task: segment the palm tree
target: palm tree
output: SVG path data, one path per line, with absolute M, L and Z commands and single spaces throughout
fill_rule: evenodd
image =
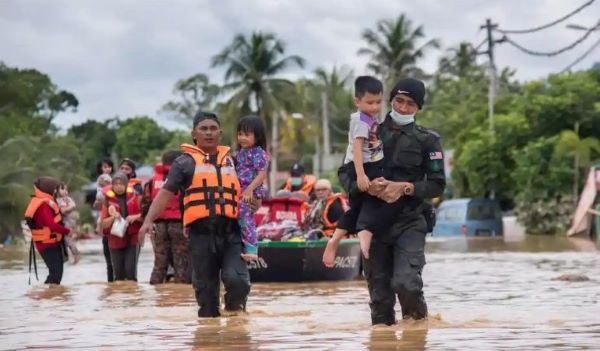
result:
M 474 47 L 469 42 L 461 42 L 458 47 L 450 48 L 447 51 L 449 55 L 441 59 L 439 63 L 439 73 L 446 73 L 459 78 L 466 77 L 471 71 L 474 66 L 476 66 L 476 56 Z
M 272 111 L 279 108 L 278 99 L 281 91 L 288 91 L 294 88 L 290 81 L 277 76 L 286 69 L 293 66 L 304 67 L 304 59 L 296 55 L 285 56 L 285 44 L 273 34 L 258 31 L 246 36 L 239 34 L 234 37 L 232 43 L 212 58 L 212 67 L 224 66 L 226 68 L 225 75 L 225 84 L 222 88 L 225 92 L 234 91 L 233 96 L 229 99 L 228 104 L 232 109 L 252 111 L 265 118 L 268 128 L 271 123 L 269 116 Z
M 211 83 L 206 75 L 200 73 L 178 81 L 175 86 L 172 92 L 180 96 L 181 101 L 171 101 L 167 103 L 162 107 L 161 111 L 174 114 L 175 118 L 190 122 L 198 111 L 203 110 L 210 110 L 220 92 L 219 87 L 215 84 Z
M 362 37 L 367 43 L 367 48 L 361 48 L 358 52 L 359 55 L 368 55 L 372 61 L 366 66 L 376 74 L 382 76 L 388 88 L 395 82 L 393 81 L 403 76 L 411 76 L 424 78 L 425 74 L 417 65 L 418 61 L 423 58 L 426 51 L 431 48 L 439 48 L 439 42 L 435 39 L 428 40 L 424 44 L 419 46 L 418 42 L 425 37 L 424 33 L 423 26 L 419 26 L 413 29 L 413 23 L 402 13 L 398 18 L 382 20 L 377 23 L 376 30 L 367 29 L 362 33 Z

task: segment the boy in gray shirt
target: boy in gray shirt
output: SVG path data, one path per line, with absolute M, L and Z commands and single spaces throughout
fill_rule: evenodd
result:
M 325 251 L 323 260 L 326 265 L 333 264 L 338 243 L 346 234 L 356 232 L 356 225 L 360 216 L 362 223 L 372 223 L 382 220 L 379 216 L 363 206 L 364 200 L 368 195 L 367 191 L 371 180 L 383 176 L 383 145 L 378 136 L 378 130 L 379 124 L 377 118 L 381 109 L 383 86 L 380 80 L 370 76 L 359 76 L 355 82 L 355 92 L 354 103 L 358 110 L 351 115 L 347 150 L 343 166 L 338 170 L 338 174 L 345 173 L 356 183 L 356 187 L 352 186 L 346 190 L 349 196 L 350 208 L 339 221 L 336 229 Z M 367 228 L 359 228 L 358 236 L 363 256 L 368 259 L 372 233 L 367 224 Z

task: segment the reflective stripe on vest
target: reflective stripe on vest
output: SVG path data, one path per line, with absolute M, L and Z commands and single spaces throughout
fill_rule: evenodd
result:
M 26 221 L 30 227 L 32 236 L 32 241 L 44 243 L 56 243 L 62 241 L 62 234 L 51 232 L 50 228 L 46 226 L 37 229 L 33 220 L 35 213 L 41 205 L 45 203 L 50 206 L 54 213 L 54 223 L 60 223 L 62 219 L 59 206 L 53 199 L 52 195 L 43 192 L 34 186 L 35 193 L 29 203 L 24 216 Z
M 186 226 L 199 219 L 217 216 L 222 216 L 234 219 L 238 219 L 238 204 L 240 192 L 240 186 L 234 166 L 233 160 L 229 154 L 229 147 L 221 146 L 217 147 L 217 155 L 216 166 L 208 161 L 208 155 L 200 149 L 192 145 L 184 144 L 181 148 L 182 152 L 188 154 L 194 159 L 195 163 L 194 173 L 191 184 L 185 191 L 183 200 L 184 206 L 183 222 Z

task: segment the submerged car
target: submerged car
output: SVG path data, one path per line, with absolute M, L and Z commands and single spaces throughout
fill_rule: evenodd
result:
M 485 237 L 502 236 L 503 232 L 502 213 L 498 202 L 492 199 L 480 198 L 467 198 L 463 199 L 457 199 L 447 200 L 441 203 L 436 212 L 436 224 L 433 230 L 433 236 L 462 236 Z

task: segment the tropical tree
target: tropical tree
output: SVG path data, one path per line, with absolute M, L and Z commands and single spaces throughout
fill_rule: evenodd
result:
M 222 87 L 223 92 L 234 94 L 228 99 L 229 115 L 233 116 L 251 112 L 255 113 L 265 118 L 268 128 L 270 128 L 273 111 L 280 109 L 280 100 L 286 93 L 294 90 L 293 83 L 279 76 L 282 72 L 291 67 L 304 67 L 304 59 L 296 55 L 285 56 L 285 44 L 272 33 L 266 33 L 258 31 L 246 36 L 239 34 L 234 37 L 232 43 L 212 58 L 212 67 L 225 67 L 225 83 Z
M 165 146 L 172 138 L 172 133 L 158 125 L 156 121 L 146 116 L 141 116 L 127 119 L 121 122 L 116 133 L 116 139 L 115 150 L 119 158 L 127 157 L 137 162 L 141 162 L 146 159 L 149 153 L 153 150 L 163 150 Z
M 573 157 L 573 178 L 572 193 L 574 199 L 577 199 L 579 194 L 580 180 L 580 173 L 588 170 L 594 159 L 593 155 L 600 155 L 600 140 L 594 137 L 580 138 L 576 131 L 566 130 L 561 132 L 555 149 L 555 157 Z
M 430 39 L 421 44 L 425 37 L 423 26 L 421 25 L 414 28 L 412 21 L 405 16 L 405 14 L 401 14 L 400 16 L 394 19 L 386 19 L 378 22 L 375 30 L 367 29 L 362 33 L 362 37 L 368 46 L 360 49 L 357 54 L 369 56 L 371 62 L 366 66 L 376 74 L 382 76 L 388 88 L 394 84 L 394 81 L 402 76 L 411 76 L 424 78 L 425 74 L 417 65 L 419 60 L 423 58 L 427 50 L 440 47 L 437 39 Z
M 466 42 L 462 42 L 456 47 L 447 49 L 447 55 L 439 60 L 438 75 L 448 75 L 451 77 L 456 77 L 460 78 L 465 77 L 475 71 L 473 67 L 477 66 L 476 60 L 475 49 L 471 43 Z
M 173 93 L 179 96 L 180 101 L 171 101 L 167 103 L 162 107 L 161 111 L 171 115 L 177 119 L 190 123 L 197 112 L 203 110 L 212 110 L 217 97 L 220 92 L 219 86 L 210 82 L 209 78 L 204 74 L 196 74 L 191 77 L 179 80 L 174 86 Z

